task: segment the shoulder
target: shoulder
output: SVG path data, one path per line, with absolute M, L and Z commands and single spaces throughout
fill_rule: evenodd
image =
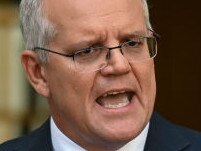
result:
M 29 134 L 6 142 L 0 145 L 0 151 L 37 151 L 51 151 L 52 149 L 51 141 L 49 121 L 48 119 L 42 126 Z
M 146 146 L 149 146 L 149 148 L 154 148 L 154 150 L 159 150 L 161 149 L 165 151 L 167 150 L 168 151 L 178 150 L 183 151 L 185 148 L 186 150 L 185 151 L 196 151 L 200 149 L 201 149 L 201 133 L 190 129 L 173 124 L 172 123 L 165 119 L 157 113 L 153 113 L 153 115 L 150 122 L 150 129 L 148 135 L 147 142 Z

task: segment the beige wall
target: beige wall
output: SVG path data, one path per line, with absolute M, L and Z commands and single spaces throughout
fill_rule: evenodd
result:
M 18 24 L 17 9 L 16 7 L 7 5 L 1 5 L 0 8 L 0 124 L 0 142 L 13 137 L 19 135 L 20 131 L 21 124 L 20 122 L 27 111 L 26 112 L 27 107 L 27 103 L 26 84 L 24 76 L 22 70 L 20 60 L 20 55 L 22 47 L 22 39 Z
M 48 115 L 48 110 L 46 101 L 41 101 L 44 99 L 38 96 L 31 88 L 26 79 L 21 66 L 20 58 L 21 52 L 23 48 L 23 42 L 21 32 L 19 27 L 18 12 L 18 8 L 14 5 L 8 4 L 6 5 L 0 5 L 0 143 L 23 134 L 38 126 L 42 121 L 46 119 Z

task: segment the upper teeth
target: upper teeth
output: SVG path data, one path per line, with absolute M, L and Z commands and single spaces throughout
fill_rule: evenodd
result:
M 118 92 L 109 92 L 103 95 L 103 97 L 107 97 L 109 95 L 113 95 L 125 93 L 127 91 L 120 91 Z
M 97 103 L 105 108 L 112 109 L 116 109 L 121 108 L 126 106 L 130 103 L 131 99 L 132 95 L 131 97 L 132 94 L 126 91 L 112 91 L 114 92 L 109 92 L 104 94 L 103 96 L 98 98 L 97 101 Z

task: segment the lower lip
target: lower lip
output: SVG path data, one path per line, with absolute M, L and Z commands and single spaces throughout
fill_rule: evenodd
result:
M 131 100 L 129 104 L 123 107 L 117 108 L 111 108 L 113 109 L 109 108 L 106 108 L 97 103 L 96 104 L 97 109 L 104 114 L 109 115 L 121 114 L 121 115 L 125 113 L 127 113 L 133 110 L 135 106 L 135 102 L 137 101 L 137 97 L 134 95 Z

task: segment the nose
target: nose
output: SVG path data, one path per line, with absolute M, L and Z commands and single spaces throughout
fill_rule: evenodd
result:
M 123 53 L 120 47 L 114 47 L 114 49 L 111 49 L 110 48 L 108 56 L 109 55 L 107 59 L 108 59 L 108 63 L 106 67 L 102 69 L 101 70 L 102 75 L 120 75 L 128 73 L 130 71 L 131 67 L 128 61 L 123 55 Z

